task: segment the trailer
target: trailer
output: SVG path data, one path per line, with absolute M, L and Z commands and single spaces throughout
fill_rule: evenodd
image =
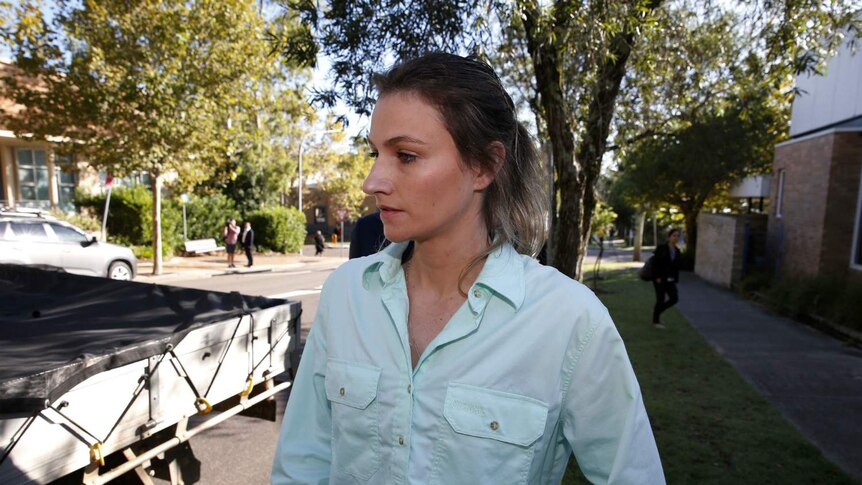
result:
M 188 443 L 189 438 L 239 413 L 263 407 L 269 419 L 275 420 L 273 395 L 290 387 L 289 372 L 299 358 L 301 304 L 293 301 L 74 275 L 47 268 L 0 265 L 0 484 L 84 483 L 90 485 L 103 484 L 132 471 L 145 484 L 155 475 L 177 483 L 197 482 Z

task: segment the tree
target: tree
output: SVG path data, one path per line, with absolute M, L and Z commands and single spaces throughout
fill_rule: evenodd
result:
M 355 139 L 352 150 L 346 153 L 330 154 L 329 161 L 322 169 L 323 181 L 320 188 L 329 194 L 331 202 L 334 207 L 347 208 L 351 218 L 356 218 L 368 209 L 363 205 L 367 197 L 361 188 L 364 180 L 373 165 L 374 159 L 368 155 L 368 151 L 364 140 Z
M 763 104 L 769 99 L 742 99 L 721 112 L 702 115 L 687 126 L 673 133 L 640 141 L 630 152 L 623 164 L 622 178 L 632 192 L 647 200 L 660 201 L 677 206 L 684 216 L 687 246 L 695 248 L 697 240 L 697 216 L 708 200 L 737 180 L 749 174 L 763 172 L 771 162 L 771 149 L 781 136 L 768 128 L 776 125 L 777 118 L 783 120 L 783 116 Z
M 656 21 L 663 26 L 661 37 L 648 39 L 657 48 L 637 53 L 625 82 L 626 95 L 618 113 L 615 154 L 622 162 L 615 186 L 632 202 L 643 207 L 671 204 L 683 211 L 688 245 L 695 247 L 697 235 L 697 213 L 732 182 L 742 176 L 768 171 L 774 146 L 786 136 L 793 69 L 788 58 L 771 59 L 765 45 L 769 40 L 764 30 L 751 30 L 757 17 L 744 17 L 732 11 L 710 10 L 703 12 L 676 7 L 657 12 Z
M 535 114 L 539 132 L 548 138 L 554 170 L 558 204 L 552 209 L 553 230 L 551 237 L 553 251 L 549 259 L 561 272 L 579 279 L 595 202 L 595 186 L 607 146 L 617 101 L 634 52 L 653 47 L 641 39 L 661 39 L 663 32 L 655 21 L 663 0 L 614 0 L 537 2 L 528 0 L 509 2 L 383 2 L 378 0 L 332 1 L 322 12 L 308 0 L 283 2 L 287 8 L 299 9 L 310 28 L 304 41 L 281 42 L 281 51 L 286 58 L 313 63 L 311 45 L 316 40 L 322 52 L 331 58 L 333 89 L 318 91 L 315 100 L 330 105 L 343 98 L 361 113 L 368 113 L 373 98 L 368 75 L 394 59 L 436 50 L 485 54 L 519 73 Z M 850 6 L 807 2 L 763 2 L 755 3 L 757 35 L 770 60 L 769 69 L 780 73 L 792 68 L 809 68 L 817 62 L 798 62 L 803 51 L 814 45 L 834 48 L 835 26 L 846 24 L 853 11 Z M 708 10 L 740 8 L 704 0 L 698 4 Z M 684 10 L 693 10 L 686 1 L 673 2 Z
M 15 10 L 16 21 L 2 30 L 24 78 L 39 80 L 37 85 L 14 78 L 3 79 L 7 95 L 26 108 L 20 115 L 3 117 L 18 137 L 59 140 L 62 149 L 75 152 L 95 167 L 121 176 L 136 169 L 152 174 L 154 274 L 160 274 L 162 264 L 160 210 L 162 184 L 169 173 L 188 186 L 202 179 L 230 158 L 232 140 L 222 133 L 235 113 L 255 108 L 255 91 L 275 63 L 267 57 L 269 46 L 262 37 L 264 26 L 254 2 L 245 0 L 171 0 L 60 2 L 52 20 L 45 20 L 39 2 L 23 1 Z

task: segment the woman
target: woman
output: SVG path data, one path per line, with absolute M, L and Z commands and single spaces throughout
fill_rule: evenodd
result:
M 679 258 L 680 252 L 676 245 L 679 239 L 680 233 L 676 228 L 669 230 L 666 244 L 662 244 L 656 248 L 653 264 L 655 277 L 653 283 L 656 295 L 656 300 L 653 311 L 653 324 L 656 328 L 663 329 L 666 328 L 660 319 L 661 313 L 678 303 L 678 293 L 676 284 L 679 276 Z
M 391 483 L 496 484 L 560 482 L 572 451 L 585 475 L 593 482 L 663 483 L 661 465 L 638 386 L 620 338 L 605 308 L 584 286 L 533 260 L 544 239 L 544 187 L 536 153 L 526 129 L 516 120 L 515 107 L 491 68 L 482 62 L 447 54 L 432 54 L 400 64 L 375 79 L 379 94 L 368 137 L 375 161 L 362 189 L 375 197 L 390 246 L 375 255 L 347 261 L 327 281 L 287 407 L 272 474 L 272 483 Z

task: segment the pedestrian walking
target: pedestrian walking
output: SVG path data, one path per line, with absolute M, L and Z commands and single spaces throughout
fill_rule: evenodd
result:
M 223 230 L 223 234 L 227 255 L 227 259 L 228 267 L 231 268 L 235 267 L 235 253 L 240 229 L 237 225 L 235 218 L 229 218 Z
M 251 267 L 253 264 L 254 236 L 254 232 L 251 226 L 250 221 L 245 221 L 243 227 L 242 243 L 247 259 L 247 267 Z
M 655 290 L 656 298 L 653 310 L 652 323 L 656 328 L 664 329 L 665 325 L 661 322 L 660 317 L 663 312 L 678 303 L 678 295 L 677 284 L 679 277 L 679 271 L 680 251 L 677 246 L 680 235 L 679 229 L 673 228 L 668 233 L 667 241 L 656 248 L 653 258 L 653 285 Z
M 443 483 L 447 484 L 560 483 L 572 452 L 589 482 L 664 484 L 662 468 L 640 390 L 621 339 L 605 307 L 585 286 L 534 260 L 545 239 L 544 174 L 529 132 L 517 120 L 517 110 L 491 67 L 475 59 L 440 53 L 405 61 L 374 78 L 379 96 L 372 115 L 368 139 L 375 161 L 362 189 L 377 200 L 389 246 L 372 256 L 348 260 L 324 284 L 317 313 L 288 402 L 272 470 L 272 483 Z
M 325 248 L 325 239 L 320 230 L 317 230 L 314 236 L 315 246 L 315 256 L 321 256 Z

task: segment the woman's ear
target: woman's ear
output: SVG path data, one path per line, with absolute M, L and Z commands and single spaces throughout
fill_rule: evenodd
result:
M 506 150 L 503 144 L 499 141 L 495 141 L 488 146 L 487 150 L 493 163 L 492 166 L 481 166 L 475 169 L 475 173 L 474 190 L 480 191 L 486 189 L 495 179 L 505 160 L 506 154 Z

